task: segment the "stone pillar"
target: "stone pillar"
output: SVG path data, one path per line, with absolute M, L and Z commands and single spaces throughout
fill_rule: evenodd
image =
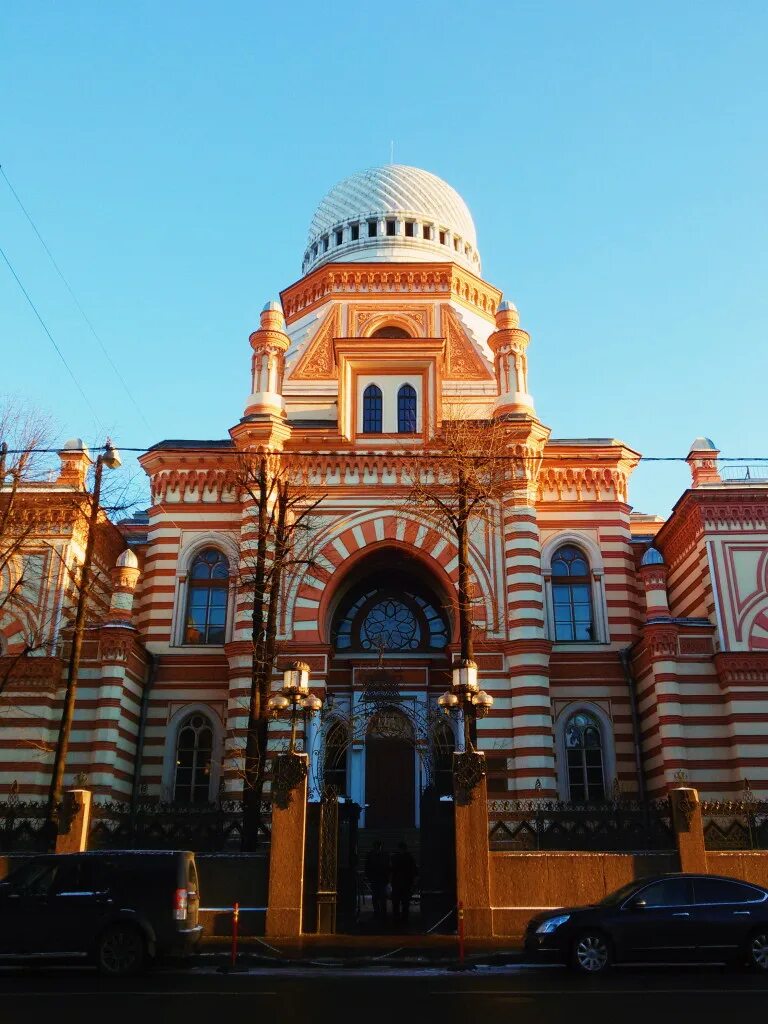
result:
M 675 834 L 681 872 L 707 873 L 708 869 L 701 808 L 698 791 L 687 787 L 677 787 L 670 790 L 669 795 L 672 823 Z
M 304 855 L 307 808 L 307 754 L 293 754 L 304 764 L 305 774 L 283 798 L 277 796 L 273 804 L 271 835 L 268 903 L 265 933 L 267 937 L 300 937 L 302 930 L 302 912 L 304 877 Z
M 60 854 L 78 853 L 87 850 L 90 821 L 92 793 L 88 790 L 80 789 L 65 791 L 59 816 L 58 833 L 56 838 L 55 853 Z
M 457 797 L 454 803 L 455 827 L 457 900 L 463 907 L 465 934 L 468 938 L 490 937 L 493 933 L 493 924 L 490 894 L 490 864 L 488 802 L 486 776 L 472 789 L 470 800 Z

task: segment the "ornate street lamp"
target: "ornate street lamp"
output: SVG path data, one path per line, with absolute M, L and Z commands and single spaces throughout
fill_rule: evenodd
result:
M 477 664 L 473 661 L 465 659 L 453 668 L 451 689 L 443 693 L 438 699 L 438 704 L 446 715 L 457 715 L 463 713 L 464 745 L 466 752 L 475 752 L 471 739 L 471 726 L 473 722 L 488 715 L 494 700 L 487 692 L 479 689 L 477 678 Z
M 312 716 L 321 710 L 322 700 L 310 692 L 309 685 L 310 668 L 306 663 L 298 661 L 287 667 L 283 674 L 283 689 L 269 697 L 267 708 L 271 718 L 277 720 L 283 718 L 289 719 L 291 723 L 290 754 L 296 754 L 296 735 L 298 718 L 302 712 Z
M 471 792 L 485 774 L 485 761 L 483 756 L 475 750 L 471 737 L 471 727 L 476 720 L 485 717 L 489 712 L 493 704 L 493 698 L 478 686 L 476 663 L 469 659 L 464 659 L 453 668 L 451 689 L 443 693 L 438 699 L 438 704 L 446 715 L 455 716 L 462 715 L 464 739 L 464 753 L 454 755 L 454 773 L 457 796 L 465 801 L 471 799 Z

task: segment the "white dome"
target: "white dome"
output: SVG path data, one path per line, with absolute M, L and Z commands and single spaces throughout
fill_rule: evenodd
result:
M 473 220 L 464 200 L 451 186 L 435 175 L 414 167 L 391 164 L 357 173 L 335 185 L 320 202 L 311 222 L 303 264 L 304 273 L 328 262 L 456 262 L 479 274 L 480 262 Z

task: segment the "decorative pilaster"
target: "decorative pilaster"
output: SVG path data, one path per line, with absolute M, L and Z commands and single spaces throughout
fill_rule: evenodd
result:
M 100 674 L 101 678 L 98 694 L 97 724 L 91 745 L 92 755 L 89 777 L 95 793 L 123 800 L 130 790 L 135 750 L 131 745 L 130 733 L 135 731 L 143 681 L 143 657 L 137 645 L 138 633 L 131 620 L 135 590 L 140 576 L 138 560 L 133 551 L 125 550 L 110 573 L 113 587 L 108 617 L 99 628 Z
M 535 419 L 520 417 L 508 422 L 509 452 L 520 457 L 513 462 L 508 491 L 502 502 L 504 560 L 506 580 L 506 652 L 511 691 L 510 706 L 512 734 L 511 741 L 513 785 L 517 797 L 556 797 L 556 785 L 553 730 L 549 680 L 549 661 L 552 645 L 545 632 L 545 611 L 541 569 L 541 548 L 535 503 L 535 496 L 542 451 L 550 432 Z

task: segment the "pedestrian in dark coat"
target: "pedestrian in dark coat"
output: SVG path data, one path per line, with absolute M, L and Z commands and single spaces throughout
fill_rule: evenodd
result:
M 408 921 L 409 908 L 414 886 L 415 879 L 418 873 L 416 862 L 408 850 L 406 843 L 402 842 L 398 844 L 398 851 L 392 856 L 390 864 L 391 882 L 391 895 L 395 924 L 406 925 Z
M 371 887 L 374 916 L 378 922 L 385 922 L 387 914 L 387 890 L 390 874 L 390 856 L 384 851 L 382 841 L 377 841 L 367 855 L 365 863 L 365 875 Z

